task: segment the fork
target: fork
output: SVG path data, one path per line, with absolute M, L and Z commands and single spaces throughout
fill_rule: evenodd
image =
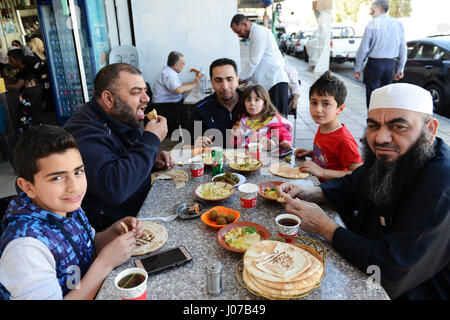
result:
M 136 218 L 139 220 L 146 221 L 161 220 L 165 222 L 169 222 L 175 219 L 178 215 L 179 214 L 175 213 L 168 216 L 162 217 L 152 217 Z

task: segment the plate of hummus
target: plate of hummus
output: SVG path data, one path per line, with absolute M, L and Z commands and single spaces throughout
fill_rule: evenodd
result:
M 247 221 L 241 221 L 227 225 L 219 230 L 217 233 L 217 239 L 220 245 L 224 248 L 230 251 L 241 253 L 243 253 L 254 244 L 266 239 L 270 238 L 270 232 L 266 228 L 259 224 Z

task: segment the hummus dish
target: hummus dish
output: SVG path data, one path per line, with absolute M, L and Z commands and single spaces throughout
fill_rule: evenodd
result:
M 261 237 L 257 231 L 255 227 L 239 227 L 229 230 L 224 236 L 224 240 L 226 244 L 235 249 L 242 250 L 246 250 L 256 243 L 260 241 Z

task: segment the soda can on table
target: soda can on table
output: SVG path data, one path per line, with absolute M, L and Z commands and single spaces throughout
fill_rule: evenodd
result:
M 224 173 L 223 172 L 223 148 L 219 147 L 213 147 L 212 150 L 213 163 L 212 166 L 212 174 L 213 176 Z
M 223 148 L 221 147 L 213 147 L 211 153 L 212 151 L 212 156 L 213 160 L 214 160 L 219 163 L 223 163 Z

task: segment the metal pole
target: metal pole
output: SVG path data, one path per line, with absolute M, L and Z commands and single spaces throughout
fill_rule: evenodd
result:
M 83 59 L 82 52 L 80 37 L 79 33 L 80 27 L 78 24 L 78 19 L 76 12 L 76 7 L 73 0 L 68 0 L 69 6 L 70 15 L 72 24 L 72 30 L 74 37 L 76 54 L 77 58 L 80 76 L 81 85 L 83 94 L 84 102 L 88 102 L 89 98 L 88 90 L 85 71 L 84 63 Z M 81 16 L 80 19 L 81 22 Z

